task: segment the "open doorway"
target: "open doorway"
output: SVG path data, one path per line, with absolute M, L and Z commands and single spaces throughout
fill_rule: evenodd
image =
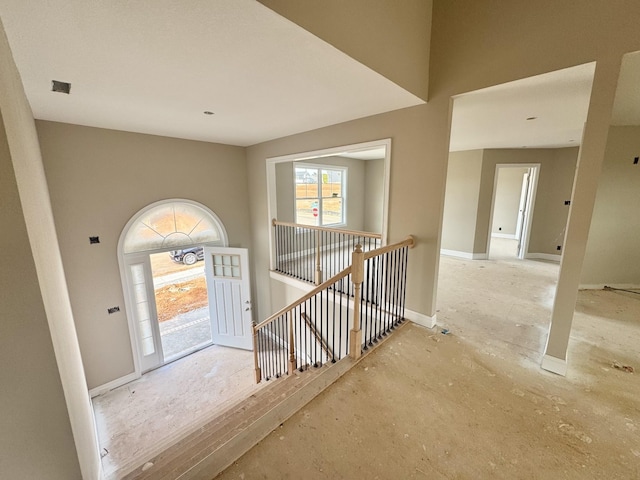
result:
M 118 246 L 119 259 L 135 365 L 135 377 L 93 400 L 103 467 L 109 478 L 121 478 L 145 459 L 152 457 L 179 439 L 219 415 L 225 409 L 256 391 L 252 345 L 252 316 L 248 251 L 242 248 L 229 248 L 226 231 L 217 216 L 203 205 L 187 200 L 172 199 L 151 204 L 134 215 L 124 228 Z
M 531 229 L 540 165 L 514 164 L 498 164 L 496 167 L 490 221 L 490 234 L 487 241 L 488 259 L 524 259 L 527 255 Z
M 456 333 L 461 333 L 479 343 L 493 354 L 500 355 L 502 350 L 516 351 L 527 364 L 537 367 L 543 354 L 545 337 L 548 329 L 572 192 L 580 142 L 588 110 L 595 64 L 586 64 L 460 95 L 453 99 L 450 147 L 444 204 L 438 286 L 438 323 Z
M 158 324 L 165 363 L 175 360 L 212 344 L 212 332 L 209 311 L 209 301 L 205 276 L 203 246 L 198 246 L 186 249 L 150 254 L 150 259 L 153 281 Z

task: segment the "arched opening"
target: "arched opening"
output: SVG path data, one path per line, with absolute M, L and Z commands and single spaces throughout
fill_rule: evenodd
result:
M 146 207 L 133 216 L 124 228 L 119 241 L 118 251 L 133 352 L 136 364 L 136 372 L 140 374 L 197 351 L 213 343 L 212 328 L 204 264 L 204 247 L 226 247 L 228 243 L 227 235 L 222 223 L 214 213 L 201 204 L 186 200 L 173 199 L 157 202 Z
M 210 420 L 235 399 L 250 395 L 255 389 L 252 345 L 252 315 L 248 268 L 248 250 L 241 248 L 230 248 L 226 231 L 220 219 L 204 205 L 189 200 L 171 199 L 151 204 L 133 215 L 121 233 L 117 249 L 135 367 L 135 379 L 93 399 L 104 472 L 111 479 L 130 473 L 131 465 L 137 465 L 172 445 L 176 439 L 191 433 Z M 181 295 L 205 299 L 206 305 L 184 301 Z

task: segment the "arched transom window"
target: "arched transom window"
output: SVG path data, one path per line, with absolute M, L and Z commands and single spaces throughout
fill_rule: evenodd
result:
M 227 242 L 226 234 L 221 223 L 212 212 L 197 204 L 183 200 L 170 200 L 161 202 L 151 205 L 137 214 L 130 222 L 126 230 L 123 245 L 124 254 L 187 246 L 217 243 L 225 246 Z

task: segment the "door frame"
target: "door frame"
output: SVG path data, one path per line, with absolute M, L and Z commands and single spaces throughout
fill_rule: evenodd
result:
M 525 214 L 522 229 L 522 237 L 519 241 L 521 246 L 517 256 L 518 259 L 525 259 L 528 252 L 530 236 L 533 214 L 535 203 L 541 163 L 503 163 L 495 165 L 495 169 L 490 214 L 488 228 L 488 233 L 486 254 L 488 259 L 490 258 L 490 249 L 492 237 L 492 229 L 497 187 L 499 168 L 529 168 L 530 172 L 529 189 L 527 196 Z
M 134 303 L 132 297 L 132 286 L 129 281 L 128 277 L 126 257 L 146 255 L 146 272 L 151 273 L 149 255 L 194 246 L 211 246 L 228 247 L 228 237 L 224 225 L 216 214 L 203 204 L 191 200 L 178 198 L 171 198 L 151 203 L 134 214 L 128 221 L 121 232 L 117 248 L 117 255 L 124 300 L 126 319 L 134 367 L 134 372 L 92 389 L 92 396 L 97 395 L 108 389 L 112 389 L 142 377 L 142 372 L 140 346 L 134 312 Z M 174 245 L 130 253 L 124 253 L 124 241 L 130 229 L 144 214 L 155 208 L 170 203 L 182 203 L 194 205 L 206 212 L 219 229 L 220 239 L 214 242 L 200 242 L 196 245 L 192 243 L 180 245 Z M 154 318 L 157 325 L 157 315 L 154 310 Z M 153 300 L 153 307 L 155 310 L 155 294 Z M 152 280 L 152 274 L 148 280 Z
M 153 254 L 164 253 L 180 248 L 193 246 L 195 245 L 185 245 L 178 247 L 174 246 L 170 247 L 123 255 L 121 261 L 122 262 L 120 271 L 123 284 L 125 304 L 125 308 L 128 324 L 129 334 L 134 358 L 135 374 L 135 378 L 140 378 L 142 374 L 166 364 L 162 349 L 162 344 L 160 338 L 155 292 L 153 285 L 153 273 L 151 268 L 150 257 Z M 141 363 L 142 353 L 140 350 L 140 340 L 136 322 L 135 303 L 133 296 L 133 286 L 130 281 L 130 277 L 128 267 L 135 263 L 140 263 L 144 264 L 145 279 L 147 283 L 146 288 L 152 319 L 151 325 L 154 332 L 154 345 L 160 356 L 161 364 L 150 368 L 144 369 Z M 225 247 L 216 242 L 206 242 L 196 246 L 208 247 L 213 246 L 224 248 Z

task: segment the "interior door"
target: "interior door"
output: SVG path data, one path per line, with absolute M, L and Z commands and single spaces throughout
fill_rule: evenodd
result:
M 526 254 L 526 250 L 528 246 L 531 222 L 531 216 L 533 209 L 533 203 L 537 179 L 537 167 L 533 167 L 528 169 L 528 173 L 526 179 L 526 194 L 524 203 L 522 224 L 518 247 L 518 259 L 524 259 Z
M 519 240 L 522 238 L 522 228 L 523 230 L 525 212 L 527 195 L 528 195 L 529 177 L 529 173 L 525 173 L 523 176 L 523 180 L 521 190 L 518 213 L 516 229 L 516 239 Z
M 247 249 L 237 248 L 211 247 L 204 247 L 205 273 L 209 299 L 210 317 L 212 324 L 212 335 L 214 344 L 250 350 L 253 348 L 252 335 L 252 321 L 248 253 Z

